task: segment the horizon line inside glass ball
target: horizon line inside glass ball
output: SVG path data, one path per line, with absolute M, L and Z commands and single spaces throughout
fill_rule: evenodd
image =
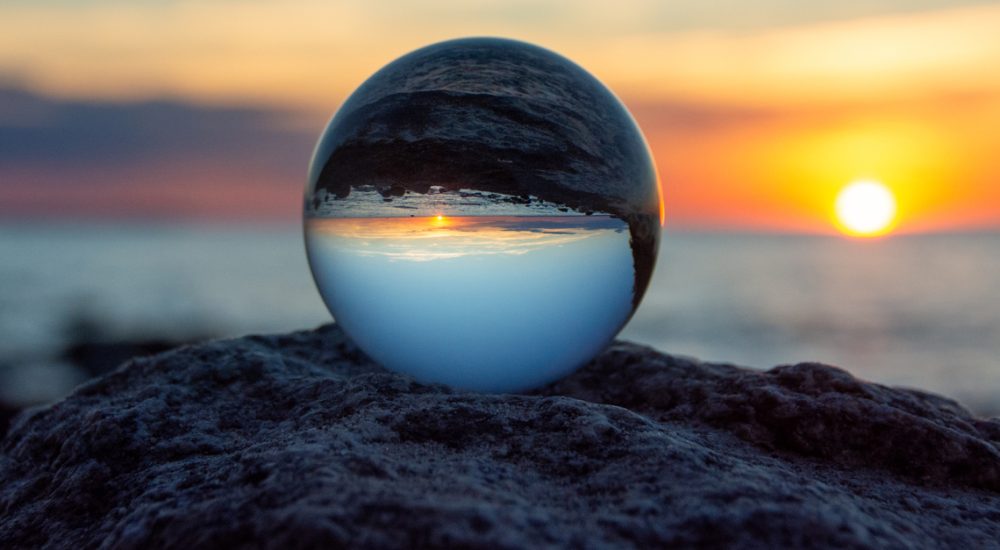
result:
M 482 392 L 516 392 L 538 387 L 573 372 L 606 347 L 638 307 L 654 269 L 660 234 L 660 196 L 655 167 L 643 136 L 628 111 L 601 82 L 567 59 L 535 45 L 499 38 L 465 38 L 431 45 L 394 60 L 363 83 L 344 103 L 321 136 L 310 166 L 304 209 L 306 249 L 314 279 L 334 319 L 364 352 L 385 367 L 422 381 Z

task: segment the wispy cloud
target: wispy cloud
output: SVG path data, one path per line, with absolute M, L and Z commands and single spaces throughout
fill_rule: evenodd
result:
M 23 89 L 0 89 L 0 162 L 7 164 L 43 163 L 47 165 L 118 164 L 141 162 L 154 158 L 195 157 L 214 157 L 252 163 L 263 162 L 272 166 L 301 166 L 314 137 L 289 127 L 286 119 L 295 117 L 289 113 L 265 108 L 209 106 L 174 100 L 151 100 L 122 102 L 49 98 Z
M 102 101 L 60 100 L 17 89 L 0 89 L 0 212 L 5 216 L 47 214 L 87 216 L 162 217 L 193 214 L 203 217 L 277 217 L 290 219 L 298 215 L 299 201 L 311 149 L 320 129 L 304 130 L 283 123 L 294 116 L 286 112 L 261 108 L 214 107 L 179 101 Z
M 995 63 L 1000 53 L 995 31 L 1000 23 L 1000 5 L 942 0 L 889 0 L 822 3 L 773 0 L 749 3 L 738 0 L 665 2 L 650 0 L 611 3 L 597 0 L 499 3 L 438 0 L 423 3 L 301 0 L 277 3 L 254 0 L 234 0 L 223 2 L 24 2 L 0 7 L 0 71 L 22 74 L 35 87 L 55 93 L 123 98 L 170 94 L 215 101 L 248 100 L 303 106 L 322 112 L 331 111 L 353 88 L 384 63 L 408 51 L 434 41 L 466 35 L 503 35 L 537 42 L 572 57 L 627 96 L 677 96 L 734 101 L 794 101 L 894 93 L 980 84 L 984 63 Z

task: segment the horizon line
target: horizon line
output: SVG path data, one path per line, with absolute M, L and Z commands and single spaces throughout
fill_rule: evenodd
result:
M 19 216 L 15 215 L 0 219 L 0 229 L 78 228 L 82 227 L 105 228 L 121 227 L 138 228 L 142 227 L 162 229 L 179 228 L 207 228 L 230 229 L 247 228 L 285 230 L 301 227 L 305 219 L 292 219 L 282 216 L 267 217 L 263 216 L 234 217 L 230 216 L 211 218 L 203 216 L 117 216 L 104 218 L 91 216 L 68 217 L 64 215 L 47 215 Z M 889 234 L 873 237 L 861 237 L 844 234 L 831 227 L 829 230 L 787 229 L 764 227 L 737 226 L 673 225 L 668 222 L 662 229 L 662 234 L 701 235 L 732 235 L 774 237 L 811 237 L 834 238 L 863 242 L 873 242 L 912 237 L 945 236 L 1000 235 L 1000 226 L 960 227 L 953 228 L 896 230 Z

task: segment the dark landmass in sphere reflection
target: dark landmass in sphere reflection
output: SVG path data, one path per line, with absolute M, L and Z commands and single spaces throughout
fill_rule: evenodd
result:
M 432 192 L 468 190 L 546 201 L 580 213 L 605 212 L 628 223 L 636 277 L 632 304 L 636 307 L 650 281 L 658 244 L 660 207 L 656 172 L 639 129 L 625 108 L 599 81 L 570 61 L 547 50 L 521 42 L 491 38 L 471 38 L 439 43 L 416 51 L 389 64 L 364 83 L 343 105 L 318 144 L 311 168 L 307 207 L 322 191 L 338 200 L 347 199 L 355 187 L 372 186 L 388 200 L 412 193 L 426 195 Z

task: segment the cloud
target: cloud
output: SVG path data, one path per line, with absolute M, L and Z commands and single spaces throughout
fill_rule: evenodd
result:
M 315 129 L 302 129 L 297 113 L 266 108 L 209 106 L 174 100 L 134 101 L 82 101 L 47 97 L 22 88 L 0 88 L 0 214 L 7 218 L 60 217 L 64 218 L 141 219 L 197 218 L 201 219 L 292 220 L 300 215 L 302 190 L 310 155 L 323 121 L 317 119 Z
M 141 163 L 152 159 L 179 158 L 214 158 L 219 161 L 239 162 L 303 170 L 316 135 L 283 123 L 295 116 L 291 113 L 252 107 L 217 107 L 167 100 L 125 102 L 64 100 L 38 95 L 27 90 L 8 87 L 0 90 L 0 162 L 10 165 L 82 166 L 106 166 Z
M 625 95 L 659 98 L 670 97 L 747 106 L 779 106 L 918 99 L 936 96 L 1000 91 L 1000 80 L 990 68 L 1000 63 L 1000 43 L 995 38 L 1000 19 L 1000 6 L 992 5 L 932 12 L 875 17 L 744 32 L 695 31 L 679 33 L 656 33 L 636 34 L 613 41 L 588 60 L 594 67 L 608 67 L 601 77 L 616 84 L 616 90 Z
M 637 1 L 569 0 L 490 2 L 435 0 L 420 3 L 306 0 L 276 3 L 259 0 L 132 2 L 117 0 L 98 2 L 25 2 L 0 8 L 0 72 L 19 72 L 36 88 L 67 96 L 134 98 L 165 94 L 215 101 L 245 100 L 283 105 L 302 105 L 325 114 L 376 69 L 402 54 L 435 41 L 470 35 L 499 35 L 535 42 L 571 57 L 624 95 L 669 96 L 759 103 L 837 98 L 846 95 L 864 100 L 875 94 L 889 96 L 924 89 L 976 87 L 999 57 L 994 36 L 1000 16 L 999 6 L 952 0 L 850 0 L 821 3 L 797 0 Z

